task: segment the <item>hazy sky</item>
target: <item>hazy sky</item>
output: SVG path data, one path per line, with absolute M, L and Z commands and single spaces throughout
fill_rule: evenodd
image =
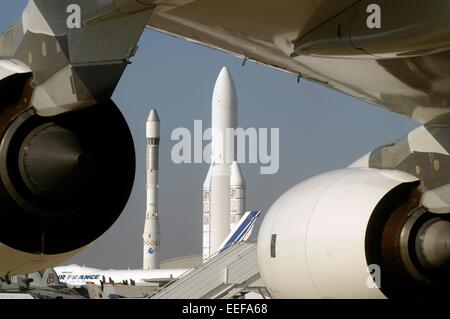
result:
M 259 164 L 240 165 L 247 184 L 247 209 L 260 209 L 264 214 L 281 194 L 293 186 L 309 177 L 331 170 L 344 167 L 366 153 L 381 145 L 392 141 L 412 130 L 418 125 L 407 118 L 378 108 L 335 91 L 304 81 L 298 84 L 295 76 L 250 62 L 242 67 L 241 60 L 225 53 L 158 33 L 147 29 L 141 38 L 139 50 L 121 81 L 113 97 L 126 117 L 134 137 L 137 153 L 137 169 L 134 189 L 126 209 L 113 227 L 83 252 L 68 262 L 102 268 L 138 268 L 142 266 L 142 236 L 145 211 L 145 122 L 150 106 L 156 107 L 161 118 L 160 189 L 161 254 L 163 259 L 201 253 L 202 239 L 202 185 L 208 169 L 207 164 L 190 164 L 176 165 L 171 161 L 170 152 L 175 142 L 170 140 L 171 131 L 179 126 L 193 129 L 194 120 L 201 119 L 210 124 L 212 90 L 217 76 L 222 66 L 227 65 L 236 83 L 239 104 L 239 123 L 240 127 L 280 128 L 280 171 L 274 175 L 259 175 Z M 0 0 L 0 30 L 4 29 L 17 20 L 27 0 Z

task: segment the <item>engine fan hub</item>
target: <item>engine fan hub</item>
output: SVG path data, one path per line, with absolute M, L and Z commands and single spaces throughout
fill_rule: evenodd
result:
M 22 178 L 27 186 L 33 193 L 50 199 L 54 198 L 67 197 L 67 194 L 75 194 L 79 193 L 82 183 L 82 179 L 83 163 L 86 163 L 84 153 L 78 138 L 73 132 L 51 123 L 40 126 L 31 132 L 24 141 L 21 147 L 19 155 L 19 167 Z

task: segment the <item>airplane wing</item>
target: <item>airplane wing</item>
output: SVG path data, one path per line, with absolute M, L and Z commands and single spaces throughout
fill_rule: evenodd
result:
M 422 123 L 445 124 L 449 122 L 450 74 L 447 70 L 450 66 L 450 39 L 449 22 L 445 15 L 450 4 L 439 1 L 413 1 L 414 5 L 408 0 L 376 0 L 381 16 L 381 28 L 371 29 L 370 22 L 372 1 L 360 0 L 208 0 L 161 0 L 152 2 L 157 6 L 148 23 L 150 28 L 218 49 L 286 71 L 358 98 L 412 118 Z

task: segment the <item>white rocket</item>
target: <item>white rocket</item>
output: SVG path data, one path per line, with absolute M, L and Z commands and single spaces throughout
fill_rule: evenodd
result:
M 147 183 L 146 181 L 147 199 L 146 214 L 143 238 L 143 270 L 160 269 L 159 251 L 160 247 L 160 229 L 158 209 L 158 196 L 159 162 L 160 125 L 160 121 L 157 113 L 155 109 L 151 109 L 146 125 L 147 151 Z
M 228 69 L 224 67 L 217 78 L 212 99 L 212 109 L 211 164 L 203 188 L 203 259 L 207 259 L 212 254 L 216 252 L 245 211 L 245 184 L 237 164 L 232 164 L 236 160 L 234 137 L 234 131 L 237 126 L 237 98 L 234 83 Z M 233 173 L 233 182 L 230 181 Z

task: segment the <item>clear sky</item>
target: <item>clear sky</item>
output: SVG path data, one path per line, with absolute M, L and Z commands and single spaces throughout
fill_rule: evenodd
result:
M 176 165 L 171 161 L 170 152 L 175 142 L 170 140 L 171 131 L 179 126 L 193 129 L 194 120 L 201 119 L 210 124 L 212 92 L 216 78 L 222 66 L 227 65 L 236 83 L 239 105 L 239 123 L 240 127 L 280 128 L 280 171 L 274 175 L 259 175 L 259 164 L 246 164 L 240 166 L 247 183 L 247 209 L 260 209 L 264 214 L 276 199 L 286 190 L 309 177 L 334 169 L 345 167 L 361 156 L 381 145 L 393 141 L 415 128 L 417 124 L 408 118 L 386 111 L 335 91 L 304 81 L 298 84 L 295 76 L 251 62 L 242 67 L 240 58 L 150 30 L 146 30 L 142 37 L 137 55 L 127 69 L 113 97 L 126 117 L 134 137 L 137 153 L 137 170 L 133 193 L 123 214 L 112 228 L 83 252 L 68 262 L 100 268 L 138 268 L 142 266 L 142 236 L 145 211 L 145 122 L 151 105 L 156 107 L 161 118 L 160 189 L 161 254 L 163 259 L 201 253 L 202 239 L 202 185 L 208 169 L 207 164 L 190 164 Z M 27 0 L 0 0 L 0 31 L 16 21 Z

